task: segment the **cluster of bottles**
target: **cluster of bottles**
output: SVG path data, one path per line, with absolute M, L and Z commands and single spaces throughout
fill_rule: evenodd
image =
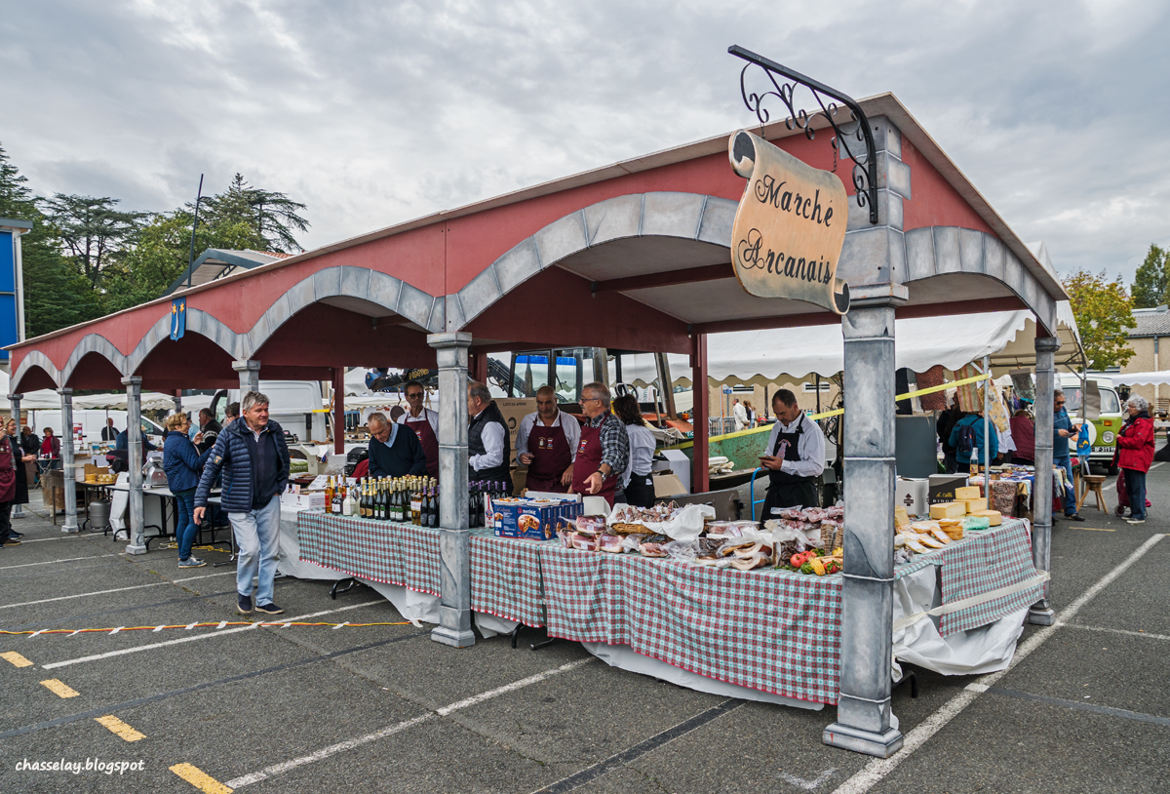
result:
M 408 476 L 396 478 L 366 478 L 352 485 L 331 476 L 325 490 L 325 511 L 332 514 L 416 524 L 420 526 L 436 527 L 440 525 L 438 483 L 436 479 L 423 476 Z
M 509 483 L 496 481 L 473 481 L 469 483 L 468 521 L 469 527 L 494 527 L 494 517 L 491 513 L 491 501 L 497 499 L 511 496 L 511 487 Z

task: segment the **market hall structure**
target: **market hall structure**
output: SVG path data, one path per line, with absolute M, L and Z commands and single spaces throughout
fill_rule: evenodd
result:
M 455 646 L 472 645 L 469 563 L 466 382 L 485 377 L 489 350 L 592 346 L 690 355 L 695 399 L 694 491 L 708 488 L 706 340 L 708 333 L 824 324 L 838 317 L 807 302 L 750 296 L 739 284 L 730 265 L 731 228 L 745 181 L 729 167 L 726 135 L 648 155 L 402 224 L 231 275 L 110 316 L 25 341 L 11 347 L 14 412 L 22 391 L 58 389 L 67 426 L 73 390 L 125 389 L 129 398 L 130 460 L 141 455 L 138 399 L 142 389 L 174 393 L 183 388 L 256 387 L 260 378 L 332 380 L 341 396 L 343 371 L 353 366 L 437 367 L 440 373 L 441 605 L 433 639 Z M 961 324 L 966 313 L 1025 308 L 1037 318 L 1036 427 L 1052 427 L 1056 302 L 1066 298 L 1056 276 L 1036 258 L 891 93 L 861 100 L 876 145 L 874 205 L 862 207 L 852 198 L 837 276 L 848 282 L 852 306 L 843 318 L 845 526 L 839 685 L 836 722 L 825 729 L 825 742 L 882 757 L 897 751 L 903 741 L 891 711 L 895 441 L 894 317 L 946 315 Z M 810 141 L 802 131 L 776 122 L 752 130 L 809 166 L 833 172 L 851 186 L 850 161 L 837 161 L 825 135 Z M 1048 571 L 1053 481 L 1035 478 L 1032 549 L 1036 569 Z M 141 471 L 131 466 L 130 553 L 144 553 Z M 1036 435 L 1036 471 L 1052 469 L 1051 433 Z M 171 339 L 172 297 L 185 302 L 186 333 Z M 1031 622 L 1051 623 L 1054 613 L 1042 599 L 1029 612 Z M 75 498 L 67 488 L 66 531 L 77 529 Z M 340 452 L 342 405 L 335 405 L 335 442 Z M 822 113 L 809 117 L 810 127 L 830 134 Z M 62 433 L 62 457 L 72 460 L 71 434 Z

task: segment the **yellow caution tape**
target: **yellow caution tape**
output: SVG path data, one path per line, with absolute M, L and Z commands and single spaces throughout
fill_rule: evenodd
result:
M 366 627 L 412 625 L 409 621 L 397 622 L 382 622 L 360 623 L 344 622 L 340 623 L 324 622 L 276 621 L 272 622 L 232 621 L 224 620 L 183 624 L 169 624 L 154 626 L 107 627 L 103 628 L 22 630 L 18 631 L 0 630 L 0 635 L 16 636 L 21 635 L 33 636 L 66 634 L 70 636 L 83 633 L 118 633 L 130 631 L 159 631 L 165 629 L 225 628 L 230 626 L 253 625 L 259 627 L 277 626 L 286 627 L 292 626 L 303 627 L 331 627 L 337 629 L 345 627 L 361 628 Z
M 991 373 L 983 373 L 978 375 L 946 383 L 936 386 L 926 387 L 895 396 L 895 402 L 937 392 L 964 385 L 989 379 Z M 709 437 L 708 442 L 721 441 L 762 432 L 770 432 L 772 428 L 770 424 L 760 427 Z M 839 408 L 807 416 L 811 420 L 818 420 L 843 415 L 845 409 Z M 687 441 L 679 444 L 663 448 L 680 450 L 693 447 L 693 441 Z

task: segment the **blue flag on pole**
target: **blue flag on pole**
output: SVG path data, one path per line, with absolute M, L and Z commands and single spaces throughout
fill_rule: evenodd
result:
M 171 310 L 171 321 L 170 340 L 179 340 L 184 336 L 186 324 L 186 298 L 173 299 Z

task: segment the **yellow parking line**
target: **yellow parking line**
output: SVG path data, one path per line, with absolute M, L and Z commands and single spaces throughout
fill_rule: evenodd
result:
M 57 679 L 49 679 L 39 682 L 52 692 L 62 698 L 69 698 L 79 696 L 78 692 Z
M 0 653 L 0 657 L 9 662 L 17 668 L 32 666 L 32 662 L 18 652 L 5 652 Z
M 144 738 L 146 736 L 112 714 L 95 718 L 95 720 L 116 735 L 128 742 L 134 742 Z
M 233 789 L 221 783 L 189 763 L 181 763 L 168 767 L 171 771 L 195 787 L 208 794 L 230 794 Z

